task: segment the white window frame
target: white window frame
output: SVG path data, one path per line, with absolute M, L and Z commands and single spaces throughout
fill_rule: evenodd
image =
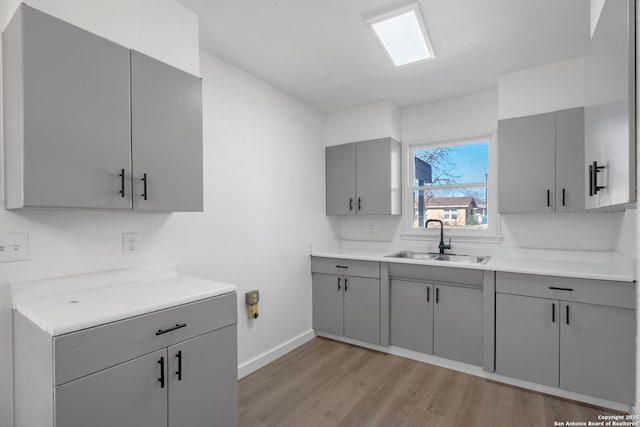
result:
M 443 220 L 448 221 L 457 221 L 458 217 L 458 209 L 456 208 L 443 208 Z M 455 218 L 452 217 L 455 216 Z
M 439 240 L 439 229 L 429 227 L 428 229 L 413 227 L 414 216 L 413 195 L 415 184 L 415 164 L 414 160 L 415 150 L 485 142 L 489 144 L 488 163 L 488 180 L 486 184 L 488 192 L 487 208 L 488 212 L 488 227 L 484 229 L 445 229 L 445 233 L 448 237 L 452 237 L 454 241 L 465 242 L 499 243 L 503 240 L 500 231 L 500 216 L 497 209 L 497 199 L 498 195 L 497 178 L 498 173 L 497 164 L 498 155 L 495 130 L 475 133 L 471 135 L 410 142 L 405 145 L 405 159 L 403 198 L 403 215 L 405 219 L 404 232 L 399 235 L 404 240 Z M 438 186 L 439 189 L 454 188 L 466 188 L 474 185 L 464 184 L 452 184 L 448 185 Z

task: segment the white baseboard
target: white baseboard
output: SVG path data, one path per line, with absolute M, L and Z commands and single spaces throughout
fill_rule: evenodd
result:
M 608 408 L 627 413 L 631 413 L 632 409 L 630 405 L 589 396 L 553 387 L 513 378 L 485 371 L 482 367 L 468 364 L 410 350 L 394 346 L 381 346 L 323 332 L 318 332 L 318 336 L 324 337 L 386 353 L 395 355 L 466 373 L 472 375 L 519 387 L 572 400 L 578 401 L 597 406 Z
M 310 330 L 280 345 L 275 347 L 268 351 L 238 366 L 238 380 L 257 370 L 277 359 L 283 356 L 289 352 L 313 339 L 316 335 L 315 330 Z

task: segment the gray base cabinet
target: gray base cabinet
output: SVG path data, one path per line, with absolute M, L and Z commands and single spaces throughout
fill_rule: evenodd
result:
M 558 386 L 559 364 L 559 301 L 524 296 L 504 294 L 496 294 L 496 372 L 500 374 L 551 386 Z
M 569 390 L 615 401 L 633 403 L 630 398 L 634 395 L 635 379 L 634 371 L 635 361 L 635 310 L 572 302 L 561 302 L 561 317 L 564 317 L 560 329 L 561 344 L 560 351 L 560 387 Z
M 435 285 L 434 321 L 434 355 L 476 365 L 482 365 L 483 361 L 483 295 L 481 289 L 441 285 Z
M 162 358 L 166 359 L 166 350 L 161 350 L 60 386 L 55 388 L 55 410 L 56 426 L 75 427 L 93 426 L 98 427 L 129 426 L 154 427 L 166 424 L 167 394 L 158 380 L 161 374 L 161 367 L 158 362 Z M 163 375 L 167 376 L 166 367 Z
M 635 304 L 635 283 L 612 282 L 505 273 L 498 272 L 496 282 L 496 372 L 505 375 L 631 405 L 634 401 L 636 315 Z
M 327 147 L 326 152 L 326 215 L 400 215 L 402 210 L 401 201 L 402 190 L 401 185 L 401 143 L 390 138 L 372 140 Z
M 425 283 L 402 280 L 391 280 L 391 308 L 390 321 L 391 345 L 433 355 L 433 285 Z
M 483 365 L 484 355 L 483 302 L 483 271 L 441 267 L 432 267 L 404 264 L 390 264 L 391 287 L 390 310 L 390 341 L 392 345 L 420 352 L 475 365 Z
M 14 312 L 15 427 L 84 427 L 88 426 L 105 427 L 152 427 L 163 426 L 174 427 L 237 426 L 237 314 L 236 293 L 231 293 L 79 331 L 52 337 L 18 313 Z M 155 333 L 169 328 L 166 333 Z M 174 325 L 183 327 L 170 329 Z
M 375 262 L 343 260 L 312 257 L 312 291 L 313 329 L 380 345 L 381 314 L 380 275 L 380 264 Z

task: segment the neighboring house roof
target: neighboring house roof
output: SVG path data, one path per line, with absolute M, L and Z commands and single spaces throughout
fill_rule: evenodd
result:
M 434 208 L 472 208 L 477 207 L 474 197 L 443 197 L 441 198 L 431 198 L 428 202 L 427 209 Z

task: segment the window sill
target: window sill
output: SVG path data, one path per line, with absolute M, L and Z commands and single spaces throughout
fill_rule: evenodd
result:
M 477 243 L 500 244 L 504 238 L 500 235 L 485 234 L 483 235 L 455 234 L 451 233 L 445 230 L 445 237 L 447 240 L 450 236 L 455 242 L 468 243 Z M 408 241 L 440 241 L 440 236 L 439 231 L 436 233 L 426 233 L 422 231 L 412 231 L 408 232 L 400 233 L 400 239 Z

